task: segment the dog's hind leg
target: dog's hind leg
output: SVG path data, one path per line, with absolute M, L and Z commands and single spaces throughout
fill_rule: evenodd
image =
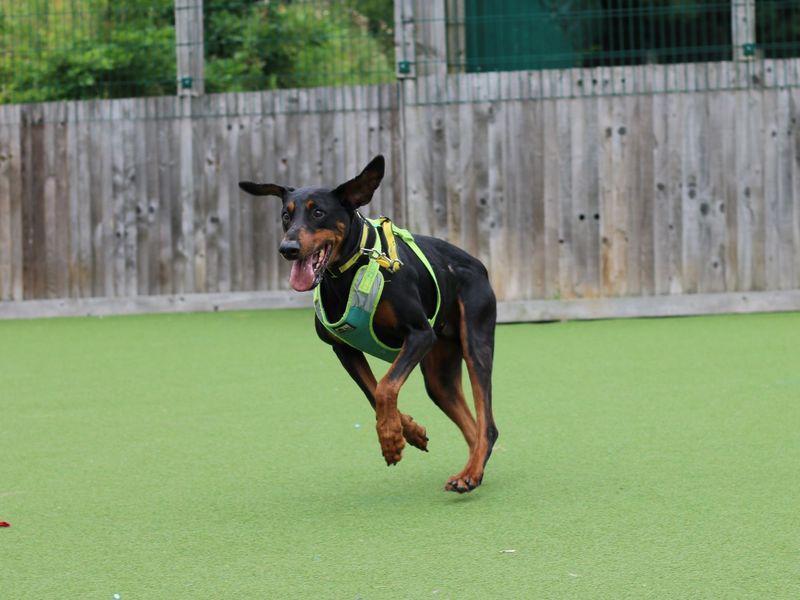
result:
M 480 485 L 483 477 L 485 465 L 489 458 L 498 435 L 492 412 L 492 396 L 491 381 L 494 347 L 494 335 L 496 320 L 496 302 L 487 281 L 478 283 L 479 288 L 472 287 L 459 297 L 460 321 L 460 338 L 463 357 L 466 363 L 472 389 L 476 418 L 476 430 L 474 442 L 470 448 L 470 457 L 463 471 L 448 480 L 444 489 L 461 493 L 469 491 Z
M 469 447 L 471 453 L 476 441 L 477 425 L 465 398 L 462 383 L 462 350 L 458 340 L 451 340 L 440 338 L 420 364 L 424 379 L 427 393 L 433 401 L 460 429 Z

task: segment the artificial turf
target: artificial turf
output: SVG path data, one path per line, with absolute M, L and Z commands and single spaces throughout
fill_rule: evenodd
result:
M 382 460 L 368 403 L 313 332 L 310 313 L 303 310 L 0 322 L 0 519 L 12 524 L 0 532 L 0 599 L 135 599 L 314 598 L 372 599 L 611 598 L 799 598 L 800 590 L 800 314 L 788 314 L 500 326 L 497 331 L 494 403 L 500 438 L 481 489 L 463 496 L 441 491 L 447 476 L 462 469 L 467 449 L 457 429 L 427 400 L 417 371 L 401 392 L 400 407 L 429 429 L 429 454 L 407 447 L 402 463 L 389 469 Z

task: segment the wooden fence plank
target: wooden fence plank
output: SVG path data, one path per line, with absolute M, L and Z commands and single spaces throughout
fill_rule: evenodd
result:
M 800 286 L 800 88 L 795 88 L 786 91 L 790 94 L 790 110 L 792 127 L 791 132 L 791 169 L 792 181 L 791 186 L 793 199 L 792 204 L 793 215 L 790 219 L 792 231 L 792 243 L 794 250 L 794 265 L 793 274 L 790 278 L 790 286 L 796 289 Z M 800 77 L 800 68 L 798 68 L 797 77 Z
M 523 165 L 525 180 L 525 186 L 530 194 L 519 199 L 520 204 L 518 225 L 523 233 L 519 237 L 519 256 L 524 258 L 517 267 L 521 275 L 522 293 L 523 297 L 540 297 L 544 293 L 545 263 L 546 256 L 544 212 L 545 194 L 545 155 L 548 151 L 544 137 L 543 102 L 538 100 L 525 107 L 525 116 L 522 125 L 531 148 L 527 158 L 530 161 Z
M 542 245 L 544 253 L 543 262 L 544 268 L 542 297 L 547 298 L 553 298 L 558 295 L 559 281 L 559 256 L 560 202 L 561 198 L 560 189 L 560 183 L 561 173 L 559 163 L 564 152 L 559 143 L 557 109 L 557 101 L 545 100 L 541 102 L 543 133 L 543 142 L 546 146 L 543 158 L 543 182 L 542 186 L 543 194 L 543 241 Z M 504 223 L 504 228 L 510 228 L 512 223 Z
M 160 202 L 157 218 L 159 247 L 158 294 L 174 293 L 176 288 L 175 284 L 173 252 L 173 230 L 172 221 L 173 205 L 177 203 L 178 187 L 178 162 L 179 150 L 178 145 L 180 120 L 176 114 L 176 102 L 171 98 L 162 98 L 158 101 L 156 118 L 159 122 L 158 152 L 159 164 L 159 190 Z
M 12 250 L 12 235 L 11 206 L 12 202 L 10 184 L 11 168 L 10 170 L 11 159 L 10 138 L 12 134 L 12 127 L 8 123 L 8 113 L 6 106 L 0 105 L 0 301 L 10 300 L 12 296 L 12 275 L 13 271 Z
M 761 97 L 761 106 L 763 113 L 762 130 L 759 137 L 762 145 L 763 155 L 764 232 L 765 285 L 767 289 L 777 289 L 779 278 L 779 233 L 780 203 L 779 188 L 780 182 L 779 145 L 781 136 L 778 135 L 777 90 L 765 90 Z
M 209 252 L 218 256 L 218 278 L 217 292 L 228 292 L 234 289 L 232 270 L 232 236 L 230 226 L 230 203 L 233 174 L 232 162 L 230 153 L 229 132 L 235 125 L 233 118 L 229 115 L 229 107 L 228 100 L 235 101 L 232 97 L 225 95 L 219 95 L 218 100 L 217 138 L 218 184 L 216 208 L 216 214 L 212 219 L 216 219 L 216 227 L 209 240 Z M 215 245 L 217 252 L 213 252 Z
M 792 176 L 793 153 L 792 146 L 794 131 L 797 127 L 796 119 L 794 120 L 791 112 L 790 91 L 786 88 L 778 90 L 777 103 L 777 126 L 776 130 L 778 139 L 777 158 L 778 166 L 778 201 L 776 218 L 777 222 L 778 258 L 778 280 L 775 289 L 789 290 L 795 288 L 796 282 L 795 272 L 800 266 L 795 261 L 794 250 L 793 223 L 795 219 L 793 201 Z M 787 73 L 781 71 L 780 76 L 785 85 Z
M 557 123 L 556 132 L 559 150 L 558 173 L 559 182 L 558 187 L 559 226 L 558 233 L 558 288 L 556 298 L 570 299 L 575 296 L 574 252 L 573 217 L 574 213 L 573 198 L 572 162 L 575 150 L 572 146 L 572 125 L 570 117 L 572 110 L 571 106 L 578 101 L 571 100 L 556 102 L 556 119 Z
M 238 188 L 231 185 L 231 191 L 231 221 L 235 226 L 233 231 L 237 231 L 235 238 L 238 242 L 238 254 L 237 265 L 239 272 L 235 289 L 240 290 L 254 290 L 254 271 L 255 265 L 253 243 L 253 201 L 241 194 Z M 235 171 L 233 184 L 245 178 L 241 173 L 252 168 L 244 167 L 252 164 L 252 147 L 254 112 L 253 102 L 255 98 L 255 94 L 239 94 L 238 99 L 237 111 L 238 135 L 238 154 L 236 159 L 231 162 Z
M 209 129 L 213 131 L 213 121 L 205 117 L 208 112 L 208 101 L 206 97 L 191 100 L 191 118 L 192 140 L 191 159 L 193 198 L 191 220 L 188 215 L 184 215 L 184 222 L 189 228 L 186 235 L 192 239 L 191 258 L 191 288 L 194 293 L 206 292 L 208 288 L 208 275 L 207 246 L 206 242 L 208 230 L 208 195 L 206 191 L 206 149 L 204 144 L 207 140 L 206 134 Z
M 655 294 L 654 237 L 654 208 L 657 188 L 653 184 L 655 173 L 654 153 L 653 149 L 655 144 L 654 131 L 654 94 L 644 94 L 637 98 L 639 113 L 638 126 L 632 126 L 639 141 L 631 162 L 638 165 L 638 180 L 632 201 L 640 206 L 629 228 L 637 230 L 639 239 L 638 248 L 633 247 L 633 252 L 638 252 L 639 260 L 640 294 L 651 295 Z M 648 80 L 648 91 L 650 83 Z
M 280 219 L 279 200 L 275 198 L 266 198 L 256 204 L 255 211 L 259 225 L 262 229 L 261 243 L 258 251 L 263 253 L 260 259 L 265 271 L 261 289 L 278 289 L 279 267 L 280 256 L 277 250 L 282 234 Z M 262 109 L 264 113 L 264 120 L 262 138 L 262 153 L 263 158 L 258 171 L 261 181 L 275 183 L 277 166 L 275 158 L 274 144 L 276 128 L 276 117 L 274 113 L 274 95 L 262 94 Z M 331 111 L 325 115 L 336 114 Z M 324 165 L 330 164 L 326 160 Z
M 23 243 L 23 234 L 22 203 L 23 199 L 22 188 L 22 131 L 21 110 L 20 106 L 8 106 L 5 110 L 9 132 L 9 191 L 11 199 L 10 217 L 11 223 L 11 299 L 18 301 L 23 300 L 24 294 Z

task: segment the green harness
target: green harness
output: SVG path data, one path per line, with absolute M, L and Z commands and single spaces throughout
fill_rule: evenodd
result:
M 436 289 L 437 298 L 435 311 L 429 322 L 432 327 L 439 312 L 441 297 L 438 283 L 432 267 L 409 231 L 397 227 L 385 216 L 377 220 L 365 219 L 360 251 L 340 268 L 340 272 L 345 271 L 357 261 L 360 256 L 366 254 L 369 258 L 368 263 L 360 267 L 353 278 L 346 307 L 341 318 L 334 323 L 330 322 L 326 315 L 321 294 L 321 284 L 316 287 L 314 293 L 314 304 L 316 315 L 324 327 L 338 339 L 359 350 L 391 363 L 399 353 L 401 348 L 393 348 L 380 341 L 375 334 L 373 327 L 374 315 L 384 287 L 384 278 L 381 267 L 395 273 L 403 264 L 397 257 L 395 236 L 399 237 L 414 253 L 424 265 L 432 278 Z M 364 248 L 370 227 L 375 231 L 375 241 L 372 249 Z M 383 252 L 379 233 L 381 229 L 384 233 L 388 245 L 387 254 Z

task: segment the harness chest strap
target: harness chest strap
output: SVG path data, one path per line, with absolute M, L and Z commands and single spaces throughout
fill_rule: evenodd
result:
M 436 277 L 431 265 L 408 231 L 397 227 L 385 216 L 376 221 L 366 220 L 362 234 L 360 250 L 338 269 L 341 273 L 352 267 L 364 253 L 369 257 L 368 263 L 360 267 L 354 276 L 349 293 L 347 305 L 341 318 L 333 324 L 329 322 L 322 302 L 320 286 L 316 287 L 314 293 L 314 304 L 316 313 L 320 321 L 327 330 L 340 340 L 360 350 L 389 362 L 393 361 L 401 348 L 392 348 L 380 341 L 374 333 L 373 319 L 384 285 L 384 278 L 380 268 L 395 272 L 404 265 L 398 258 L 395 236 L 400 237 L 422 262 L 432 278 L 436 289 L 436 309 L 429 321 L 432 327 L 440 309 L 441 296 Z M 372 249 L 364 248 L 370 226 L 376 230 L 375 242 Z M 382 229 L 387 243 L 387 254 L 383 253 L 378 228 Z

